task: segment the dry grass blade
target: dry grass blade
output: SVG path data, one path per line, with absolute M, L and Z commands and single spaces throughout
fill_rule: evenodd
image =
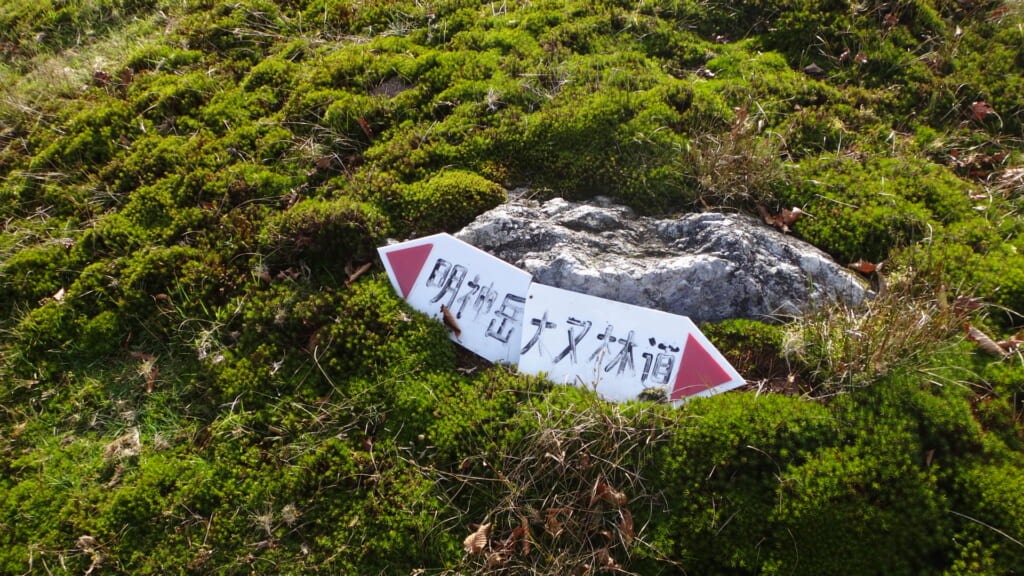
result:
M 345 266 L 345 271 L 349 278 L 345 282 L 346 287 L 351 286 L 357 279 L 363 275 L 372 267 L 373 263 L 372 262 L 368 262 L 356 268 L 350 263 Z
M 160 370 L 156 364 L 156 357 L 151 354 L 134 351 L 131 351 L 131 356 L 142 361 L 138 370 L 139 374 L 145 378 L 146 382 L 146 393 L 152 393 L 154 387 Z
M 109 460 L 114 459 L 121 459 L 141 455 L 142 447 L 140 433 L 138 428 L 134 427 L 129 430 L 104 447 L 103 454 L 104 458 Z
M 620 511 L 621 519 L 619 525 L 619 532 L 623 542 L 627 546 L 631 545 L 635 536 L 633 518 L 631 512 L 628 508 L 622 508 Z
M 105 552 L 107 548 L 99 543 L 95 538 L 89 535 L 81 535 L 76 542 L 76 547 L 82 552 L 91 556 L 91 563 L 84 573 L 87 576 L 102 565 L 106 558 Z

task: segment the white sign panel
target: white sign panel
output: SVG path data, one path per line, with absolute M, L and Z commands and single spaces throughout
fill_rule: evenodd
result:
M 492 362 L 515 364 L 519 358 L 525 301 L 532 278 L 528 273 L 447 234 L 439 234 L 381 248 L 378 251 L 394 288 L 417 310 L 445 322 L 449 327 L 452 339 L 466 348 Z
M 633 399 L 646 390 L 661 390 L 669 400 L 676 401 L 695 396 L 707 396 L 735 388 L 743 384 L 744 380 L 689 318 L 534 283 L 529 288 L 525 309 L 519 364 L 520 371 L 533 374 L 545 373 L 551 381 L 595 387 L 607 399 L 622 401 Z

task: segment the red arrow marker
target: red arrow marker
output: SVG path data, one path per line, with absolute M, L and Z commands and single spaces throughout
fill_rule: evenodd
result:
M 722 366 L 706 351 L 691 333 L 689 334 L 670 399 L 677 400 L 716 387 L 733 379 Z
M 433 244 L 424 244 L 416 246 L 387 252 L 386 256 L 400 288 L 403 298 L 408 297 L 433 247 Z

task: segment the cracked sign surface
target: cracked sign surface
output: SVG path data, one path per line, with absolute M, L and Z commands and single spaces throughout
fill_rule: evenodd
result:
M 402 243 L 377 248 L 394 289 L 415 309 L 443 321 L 442 305 L 447 311 L 451 338 L 459 344 L 490 361 L 514 364 L 518 362 L 526 296 L 532 277 L 528 273 L 447 234 L 439 234 Z
M 595 387 L 598 392 L 608 399 L 623 401 L 633 399 L 646 390 L 660 390 L 672 401 L 719 393 L 742 385 L 744 380 L 689 318 L 534 283 L 530 287 L 526 302 L 519 369 L 530 374 L 545 373 L 552 381 Z

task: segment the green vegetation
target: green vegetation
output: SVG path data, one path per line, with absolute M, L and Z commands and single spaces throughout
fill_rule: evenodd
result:
M 478 0 L 7 0 L 0 10 L 0 574 L 285 574 L 309 572 L 365 574 L 1017 574 L 1024 565 L 1024 364 L 1015 338 L 1024 312 L 1024 7 L 1010 0 L 811 1 L 803 0 L 482 1 Z M 478 364 L 449 341 L 444 328 L 409 309 L 391 290 L 373 249 L 387 240 L 456 230 L 522 185 L 537 198 L 611 196 L 643 213 L 804 209 L 792 232 L 846 262 L 885 263 L 869 275 L 880 296 L 861 310 L 835 309 L 770 325 L 742 319 L 705 327 L 708 334 L 750 381 L 749 389 L 673 407 L 655 402 L 605 403 L 590 392 Z M 966 337 L 965 325 L 993 336 L 989 353 Z

